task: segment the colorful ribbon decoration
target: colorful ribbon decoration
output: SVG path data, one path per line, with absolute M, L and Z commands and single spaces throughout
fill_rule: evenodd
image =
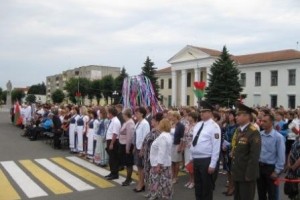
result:
M 275 185 L 279 185 L 280 182 L 287 182 L 296 183 L 300 183 L 300 179 L 291 179 L 279 178 L 275 180 L 274 183 Z
M 198 99 L 202 99 L 205 95 L 205 87 L 206 83 L 203 81 L 199 82 L 194 82 L 194 87 L 197 89 L 194 89 L 194 93 L 195 95 Z
M 160 111 L 162 111 L 162 109 L 155 95 L 155 93 L 153 87 L 149 78 L 145 76 L 141 75 L 138 76 L 128 77 L 124 79 L 123 83 L 122 94 L 124 108 L 130 108 L 134 110 L 139 106 L 151 106 L 154 114 Z

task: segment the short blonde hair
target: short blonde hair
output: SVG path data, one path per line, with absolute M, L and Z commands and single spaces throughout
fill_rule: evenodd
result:
M 83 106 L 80 108 L 81 114 L 86 115 L 88 114 L 88 110 L 87 107 Z
M 165 119 L 162 119 L 159 123 L 159 130 L 162 132 L 170 132 L 171 130 L 171 122 L 170 124 L 169 120 Z
M 180 120 L 181 118 L 181 116 L 179 112 L 177 111 L 173 111 L 169 112 L 171 115 L 177 118 L 177 120 Z

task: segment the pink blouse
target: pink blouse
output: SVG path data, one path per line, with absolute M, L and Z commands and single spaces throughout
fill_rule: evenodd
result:
M 130 150 L 131 145 L 133 142 L 133 137 L 135 128 L 135 124 L 133 120 L 131 119 L 130 119 L 126 122 L 125 122 L 121 128 L 120 133 L 119 140 L 120 144 L 125 145 L 127 150 Z

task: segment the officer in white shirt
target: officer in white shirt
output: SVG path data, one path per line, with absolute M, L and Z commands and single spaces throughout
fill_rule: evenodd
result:
M 108 117 L 110 120 L 106 135 L 107 147 L 107 152 L 109 156 L 109 164 L 111 173 L 105 177 L 109 180 L 119 179 L 119 158 L 118 154 L 119 144 L 119 138 L 121 126 L 121 123 L 117 117 L 118 112 L 117 112 L 116 108 L 113 107 L 108 110 Z
M 200 101 L 201 109 L 201 117 L 202 121 L 198 122 L 194 128 L 193 136 L 193 140 L 191 148 L 191 156 L 190 158 L 193 163 L 194 172 L 195 180 L 195 192 L 196 200 L 213 200 L 213 175 L 215 171 L 216 166 L 219 159 L 220 146 L 221 142 L 221 131 L 219 125 L 213 121 L 212 116 L 212 112 L 214 109 L 211 105 L 204 101 Z

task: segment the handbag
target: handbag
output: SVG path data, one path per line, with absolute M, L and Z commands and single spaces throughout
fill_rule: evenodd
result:
M 298 184 L 300 183 L 296 182 L 285 182 L 284 185 L 284 191 L 285 195 L 288 195 L 290 199 L 291 198 L 292 198 L 299 194 L 298 189 Z M 285 178 L 289 180 L 296 180 L 297 178 L 291 175 L 287 175 Z

